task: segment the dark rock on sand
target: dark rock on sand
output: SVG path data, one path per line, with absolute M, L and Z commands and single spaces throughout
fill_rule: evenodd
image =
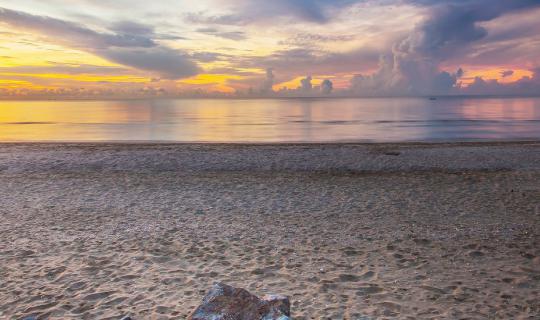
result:
M 245 290 L 240 288 L 236 288 L 220 283 L 216 283 L 206 295 L 203 300 L 202 304 L 192 313 L 188 319 L 193 320 L 290 320 L 290 302 L 287 297 L 278 295 L 267 295 L 261 299 Z

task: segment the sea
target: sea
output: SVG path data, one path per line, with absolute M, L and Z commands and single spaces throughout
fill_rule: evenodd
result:
M 533 140 L 540 140 L 540 98 L 452 98 L 329 98 L 265 99 L 177 99 L 86 101 L 0 101 L 0 141 L 96 142 L 101 141 L 134 142 L 282 143 L 307 142 L 430 142 Z

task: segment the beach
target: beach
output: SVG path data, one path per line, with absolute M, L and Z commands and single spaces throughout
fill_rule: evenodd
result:
M 40 319 L 119 319 L 128 314 L 134 319 L 185 319 L 200 302 L 206 291 L 217 281 L 246 289 L 258 295 L 273 293 L 291 296 L 293 319 L 538 319 L 540 312 L 540 141 L 513 142 L 340 144 L 182 144 L 154 143 L 0 143 L 0 319 L 19 319 L 33 315 Z

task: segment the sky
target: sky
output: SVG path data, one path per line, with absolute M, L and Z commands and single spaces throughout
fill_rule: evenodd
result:
M 508 95 L 519 96 L 540 94 L 540 0 L 331 0 L 160 0 L 0 0 L 0 99 L 71 98 L 208 97 L 400 96 L 461 95 Z

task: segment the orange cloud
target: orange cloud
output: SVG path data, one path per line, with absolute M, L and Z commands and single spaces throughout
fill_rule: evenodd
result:
M 533 72 L 529 70 L 523 69 L 510 69 L 514 72 L 512 74 L 505 77 L 503 76 L 503 72 L 510 70 L 506 68 L 486 68 L 477 69 L 473 68 L 466 68 L 463 76 L 461 79 L 462 84 L 466 86 L 472 83 L 476 77 L 480 77 L 486 80 L 496 80 L 501 83 L 510 83 L 515 82 L 525 77 L 533 77 Z

